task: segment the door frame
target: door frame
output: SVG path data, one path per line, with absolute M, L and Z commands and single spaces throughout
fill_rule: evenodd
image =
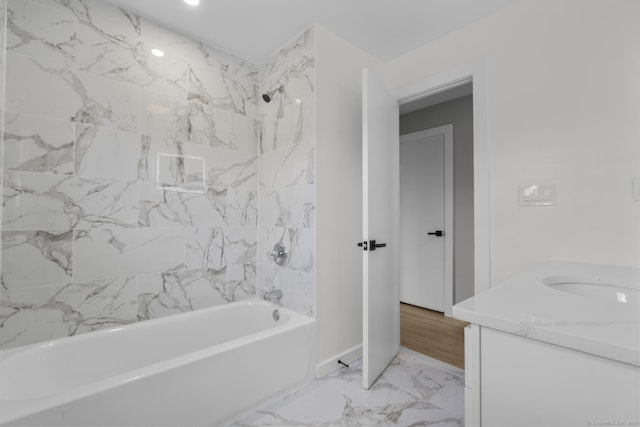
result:
M 491 279 L 490 208 L 490 165 L 488 131 L 488 92 L 487 59 L 483 58 L 456 67 L 415 82 L 397 88 L 397 97 L 401 105 L 472 82 L 473 88 L 473 130 L 474 198 L 474 296 L 490 287 Z
M 453 154 L 453 124 L 449 124 L 441 126 L 435 127 L 407 134 L 400 135 L 400 146 L 404 143 L 410 142 L 441 134 L 444 135 L 444 243 L 444 312 L 447 317 L 452 317 L 452 310 L 454 299 L 453 266 L 454 216 L 453 212 L 454 206 L 454 198 L 453 171 L 454 167 Z

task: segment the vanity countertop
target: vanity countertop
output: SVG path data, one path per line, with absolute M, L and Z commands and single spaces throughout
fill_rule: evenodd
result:
M 504 281 L 452 307 L 455 318 L 479 325 L 584 352 L 640 367 L 640 268 L 620 267 L 560 261 L 549 261 Z M 591 290 L 604 289 L 609 295 L 605 296 L 579 295 L 571 292 L 580 292 L 581 283 Z M 633 289 L 626 293 L 624 289 L 613 289 L 609 285 Z M 561 284 L 556 288 L 546 285 L 550 283 Z M 558 290 L 566 285 L 569 291 Z

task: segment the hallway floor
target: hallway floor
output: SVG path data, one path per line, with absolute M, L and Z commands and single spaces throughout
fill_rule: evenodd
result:
M 401 302 L 400 307 L 401 331 L 401 345 L 412 350 L 464 370 L 464 329 L 469 323 L 447 317 L 443 313 L 407 304 Z
M 322 427 L 345 426 L 420 426 L 459 427 L 464 425 L 464 379 L 456 373 L 441 369 L 420 358 L 405 352 L 401 352 L 369 391 L 362 388 L 362 359 L 351 364 L 349 368 L 343 368 L 277 401 L 234 423 L 231 427 L 280 426 L 305 426 Z

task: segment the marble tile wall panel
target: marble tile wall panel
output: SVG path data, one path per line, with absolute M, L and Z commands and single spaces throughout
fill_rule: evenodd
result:
M 85 229 L 105 227 L 136 227 L 138 218 L 137 193 L 137 185 L 135 181 L 122 181 L 106 179 L 91 179 L 74 176 L 53 175 L 25 172 L 11 172 L 4 173 L 3 192 L 3 230 L 56 230 Z
M 1 276 L 3 289 L 18 289 L 58 283 L 59 284 L 72 282 L 74 270 L 72 251 L 73 245 L 73 232 L 68 230 L 51 230 L 49 231 L 2 231 L 2 258 L 3 266 Z
M 137 320 L 137 284 L 135 276 L 117 279 L 84 283 L 74 283 L 23 289 L 10 289 L 3 292 L 0 298 L 0 326 L 2 330 L 0 337 L 0 349 L 4 349 L 77 334 L 129 324 Z
M 84 93 L 81 83 L 71 70 L 61 67 L 57 68 L 42 64 L 37 60 L 8 52 L 6 56 L 6 75 L 5 108 L 8 111 L 62 120 L 72 120 L 83 105 L 84 101 L 83 97 Z M 79 92 L 74 89 L 74 85 L 79 88 Z
M 261 189 L 271 189 L 281 187 L 297 186 L 315 183 L 315 144 L 311 143 L 300 143 L 288 148 L 270 151 L 261 154 L 259 172 L 259 184 Z
M 315 271 L 315 229 L 271 227 L 258 227 L 258 263 L 265 264 L 273 264 L 270 254 L 275 244 L 280 243 L 284 244 L 287 250 L 287 259 L 282 267 L 292 270 L 310 273 Z
M 146 273 L 162 272 L 177 269 L 184 267 L 185 255 L 184 230 L 168 228 L 138 228 L 136 229 L 100 229 L 74 232 L 74 278 L 78 281 L 93 281 Z
M 70 122 L 5 112 L 4 117 L 4 159 L 2 167 L 6 170 L 11 170 L 63 174 L 74 174 L 74 125 Z
M 6 25 L 7 15 L 6 0 L 0 0 L 0 114 L 4 114 L 5 107 L 4 106 L 5 64 L 6 40 Z M 4 159 L 2 146 L 0 146 L 0 181 L 4 168 Z M 3 118 L 0 122 L 0 136 L 3 140 L 4 134 L 4 115 Z M 2 297 L 3 291 L 3 287 L 0 280 L 0 298 Z M 1 272 L 2 258 L 2 252 L 0 249 L 0 270 Z M 2 210 L 0 207 L 0 225 L 2 222 Z
M 247 264 L 255 262 L 257 247 L 257 232 L 255 227 L 228 227 L 224 235 L 224 239 L 225 261 L 227 265 L 238 264 Z
M 229 278 L 226 267 L 220 270 L 213 269 L 185 270 L 158 274 L 139 275 L 138 320 L 145 320 L 214 306 L 243 299 L 255 297 L 255 267 L 249 265 L 233 268 Z
M 315 136 L 315 100 L 313 96 L 306 96 L 287 106 L 277 113 L 266 115 L 262 121 L 260 148 L 260 153 L 281 149 L 287 149 L 299 143 L 313 143 Z
M 185 265 L 187 269 L 198 269 L 202 270 L 207 269 L 214 269 L 218 271 L 222 270 L 227 264 L 225 256 L 225 234 L 226 228 L 192 228 L 185 230 L 185 235 L 186 257 Z
M 297 99 L 302 99 L 315 93 L 315 40 L 313 28 L 309 28 L 303 33 L 272 56 L 261 66 L 261 93 L 283 87 L 283 93 L 277 94 L 269 104 L 262 104 L 261 115 L 277 114 L 278 110 L 282 110 L 285 106 L 295 103 Z
M 315 185 L 305 185 L 307 186 L 282 188 L 275 190 L 264 190 L 260 192 L 259 208 L 260 214 L 260 226 L 283 227 L 310 228 L 315 228 Z
M 312 27 L 270 57 L 261 68 L 261 92 L 282 88 L 282 92 L 277 92 L 269 104 L 263 103 L 260 109 L 259 172 L 258 269 L 258 294 L 274 288 L 281 288 L 284 293 L 282 305 L 311 316 L 315 314 L 315 148 L 315 43 Z M 277 266 L 270 257 L 273 245 L 280 242 L 287 248 L 288 256 L 283 266 Z
M 27 0 L 8 0 L 8 6 L 9 10 L 7 26 L 7 51 L 30 57 L 39 59 L 51 65 L 71 68 L 75 68 L 77 41 L 77 22 L 75 14 L 71 10 L 60 7 L 55 7 L 55 2 L 39 2 Z
M 226 279 L 225 294 L 228 301 L 237 301 L 255 297 L 257 290 L 257 269 L 256 264 L 236 264 L 228 265 L 226 269 Z
M 205 270 L 186 270 L 169 272 L 158 274 L 147 274 L 139 276 L 138 303 L 138 320 L 144 320 L 152 319 L 222 304 L 227 303 L 219 290 L 224 289 L 225 272 L 212 269 Z
M 216 189 L 225 188 L 252 190 L 257 188 L 258 157 L 256 153 L 244 152 L 206 146 L 199 144 L 183 143 L 183 154 L 204 158 L 205 164 L 205 181 L 208 186 Z
M 235 300 L 255 296 L 257 277 L 258 175 L 259 140 L 261 133 L 260 67 L 217 48 L 187 38 L 101 1 L 0 0 L 0 7 L 8 1 L 6 55 L 0 55 L 7 85 L 2 98 L 5 121 L 0 122 L 5 156 L 2 160 L 2 261 L 0 347 L 15 346 Z M 314 100 L 311 96 L 300 105 L 289 101 L 286 115 L 274 122 L 274 136 L 283 145 L 307 142 L 308 120 Z M 273 63 L 281 77 L 292 80 L 287 90 L 293 94 L 309 74 L 309 61 L 295 59 L 300 51 L 292 48 L 287 60 Z M 75 297 L 86 291 L 97 297 L 86 303 Z M 166 52 L 161 59 L 151 54 L 152 47 Z M 171 283 L 170 291 L 163 290 L 162 283 Z
M 96 127 L 91 125 L 75 124 L 74 154 L 75 174 L 82 177 L 99 178 L 109 178 L 132 181 L 136 181 L 138 177 L 138 167 L 142 153 L 142 140 L 139 134 L 116 129 Z
M 315 316 L 315 278 L 314 274 L 280 267 L 272 263 L 268 264 L 259 264 L 260 273 L 257 287 L 258 291 L 258 295 L 262 295 L 266 292 L 273 289 L 281 289 L 283 292 L 282 305 L 288 308 L 311 317 Z
M 219 191 L 209 188 L 201 192 L 192 192 L 176 191 L 169 189 L 158 189 L 154 182 L 139 182 L 139 225 L 145 227 L 218 227 L 225 226 L 226 190 Z
M 258 191 L 254 190 L 247 190 L 229 189 L 227 191 L 226 216 L 225 214 L 226 222 L 229 226 L 237 227 L 257 226 L 258 220 Z

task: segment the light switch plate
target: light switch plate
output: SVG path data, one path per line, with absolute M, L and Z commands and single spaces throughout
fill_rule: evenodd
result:
M 532 184 L 530 185 L 524 185 L 519 187 L 519 206 L 556 206 L 556 189 L 554 184 L 548 185 Z
M 640 201 L 640 176 L 635 176 L 637 177 L 633 177 L 632 181 L 633 189 L 633 200 L 636 201 Z

